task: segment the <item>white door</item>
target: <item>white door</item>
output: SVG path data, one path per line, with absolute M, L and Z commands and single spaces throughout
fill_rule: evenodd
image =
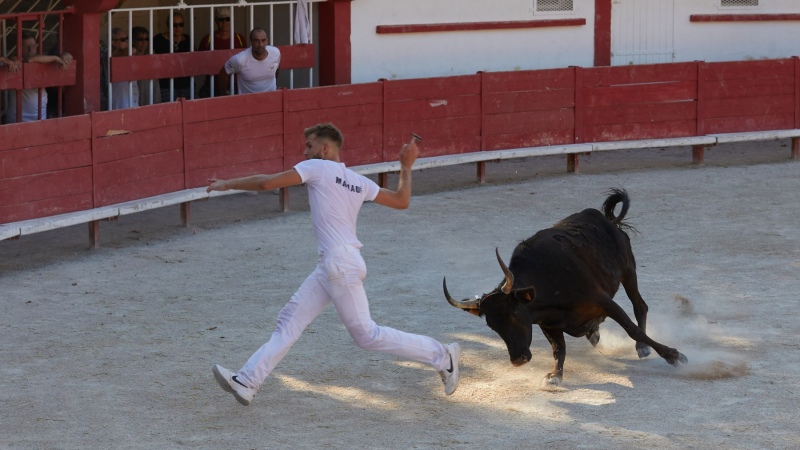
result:
M 618 65 L 663 63 L 674 62 L 674 0 L 613 0 L 611 15 L 611 65 Z

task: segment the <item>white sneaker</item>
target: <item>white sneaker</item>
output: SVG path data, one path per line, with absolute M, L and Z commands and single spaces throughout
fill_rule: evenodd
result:
M 217 382 L 226 392 L 233 394 L 237 401 L 244 406 L 249 406 L 253 398 L 257 391 L 257 389 L 247 387 L 235 380 L 236 374 L 218 364 L 213 366 L 212 371 Z
M 457 343 L 450 343 L 452 344 L 444 345 L 450 358 L 450 368 L 439 372 L 445 387 L 445 395 L 452 395 L 458 387 L 459 379 L 459 365 L 461 357 L 461 346 Z

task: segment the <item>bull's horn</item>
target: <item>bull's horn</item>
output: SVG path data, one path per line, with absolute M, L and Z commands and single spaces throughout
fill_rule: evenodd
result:
M 497 259 L 505 276 L 505 281 L 501 289 L 505 294 L 510 294 L 514 281 L 514 276 L 503 261 L 499 254 L 499 251 L 496 247 L 496 253 Z
M 477 309 L 480 307 L 478 306 L 479 300 L 477 299 L 475 300 L 457 301 L 452 298 L 449 293 L 446 286 L 446 276 L 443 280 L 443 288 L 444 294 L 447 300 L 451 305 L 460 309 L 471 310 Z

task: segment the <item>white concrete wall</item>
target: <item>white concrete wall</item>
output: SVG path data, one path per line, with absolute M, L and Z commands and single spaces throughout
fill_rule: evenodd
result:
M 693 14 L 800 14 L 800 0 L 759 0 L 759 7 L 735 8 L 719 8 L 719 0 L 676 0 L 675 9 L 675 61 L 705 60 L 709 62 L 782 58 L 800 55 L 800 21 L 738 22 L 708 23 L 689 22 L 689 16 Z
M 441 0 L 358 0 L 352 2 L 352 79 L 354 83 L 375 81 L 379 79 L 402 79 L 473 74 L 479 71 L 505 71 L 593 65 L 594 15 L 594 0 L 575 0 L 575 12 L 533 15 L 533 0 L 495 0 L 489 1 Z M 586 18 L 586 25 L 565 27 L 486 31 L 391 34 L 376 35 L 376 26 L 381 25 L 454 23 L 459 22 L 515 21 L 566 18 Z
M 594 58 L 594 0 L 575 0 L 575 12 L 533 14 L 533 0 L 358 0 L 352 2 L 352 79 L 354 83 L 375 81 L 381 78 L 400 79 L 472 74 L 481 71 L 503 71 L 554 68 L 573 66 L 592 67 Z M 720 8 L 720 0 L 674 0 L 674 61 L 723 61 L 784 58 L 800 54 L 800 21 L 792 21 L 701 23 L 688 21 L 691 14 L 800 14 L 800 0 L 760 0 L 758 7 L 736 8 Z M 566 18 L 585 18 L 585 26 L 489 31 L 419 33 L 378 35 L 375 30 L 377 25 L 429 24 L 461 22 L 516 21 Z

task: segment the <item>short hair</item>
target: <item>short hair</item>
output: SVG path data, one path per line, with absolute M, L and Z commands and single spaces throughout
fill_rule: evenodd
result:
M 122 28 L 118 27 L 114 27 L 113 29 L 112 27 L 111 34 L 112 38 L 113 38 L 120 34 L 124 32 L 124 31 Z
M 340 148 L 343 146 L 343 136 L 340 130 L 336 126 L 331 123 L 321 123 L 305 129 L 304 132 L 305 137 L 309 138 L 312 134 L 318 138 L 325 139 L 332 141 Z
M 143 33 L 148 35 L 149 37 L 149 32 L 147 28 L 140 26 L 136 26 L 131 29 L 131 32 L 132 36 L 135 40 L 135 37 Z
M 38 42 L 37 35 L 32 32 L 23 30 L 22 32 L 21 39 L 23 41 L 30 39 L 32 39 Z
M 258 31 L 264 32 L 268 39 L 269 37 L 269 36 L 267 32 L 264 28 L 260 27 L 256 27 L 252 29 L 249 36 L 249 37 L 252 42 L 253 36 L 253 34 Z
M 166 16 L 165 22 L 170 29 L 172 26 L 171 20 L 172 20 L 174 20 L 174 18 L 179 17 L 185 20 L 182 14 L 181 13 L 176 11 L 177 12 L 173 12 L 172 17 L 172 19 L 170 19 L 169 15 Z

